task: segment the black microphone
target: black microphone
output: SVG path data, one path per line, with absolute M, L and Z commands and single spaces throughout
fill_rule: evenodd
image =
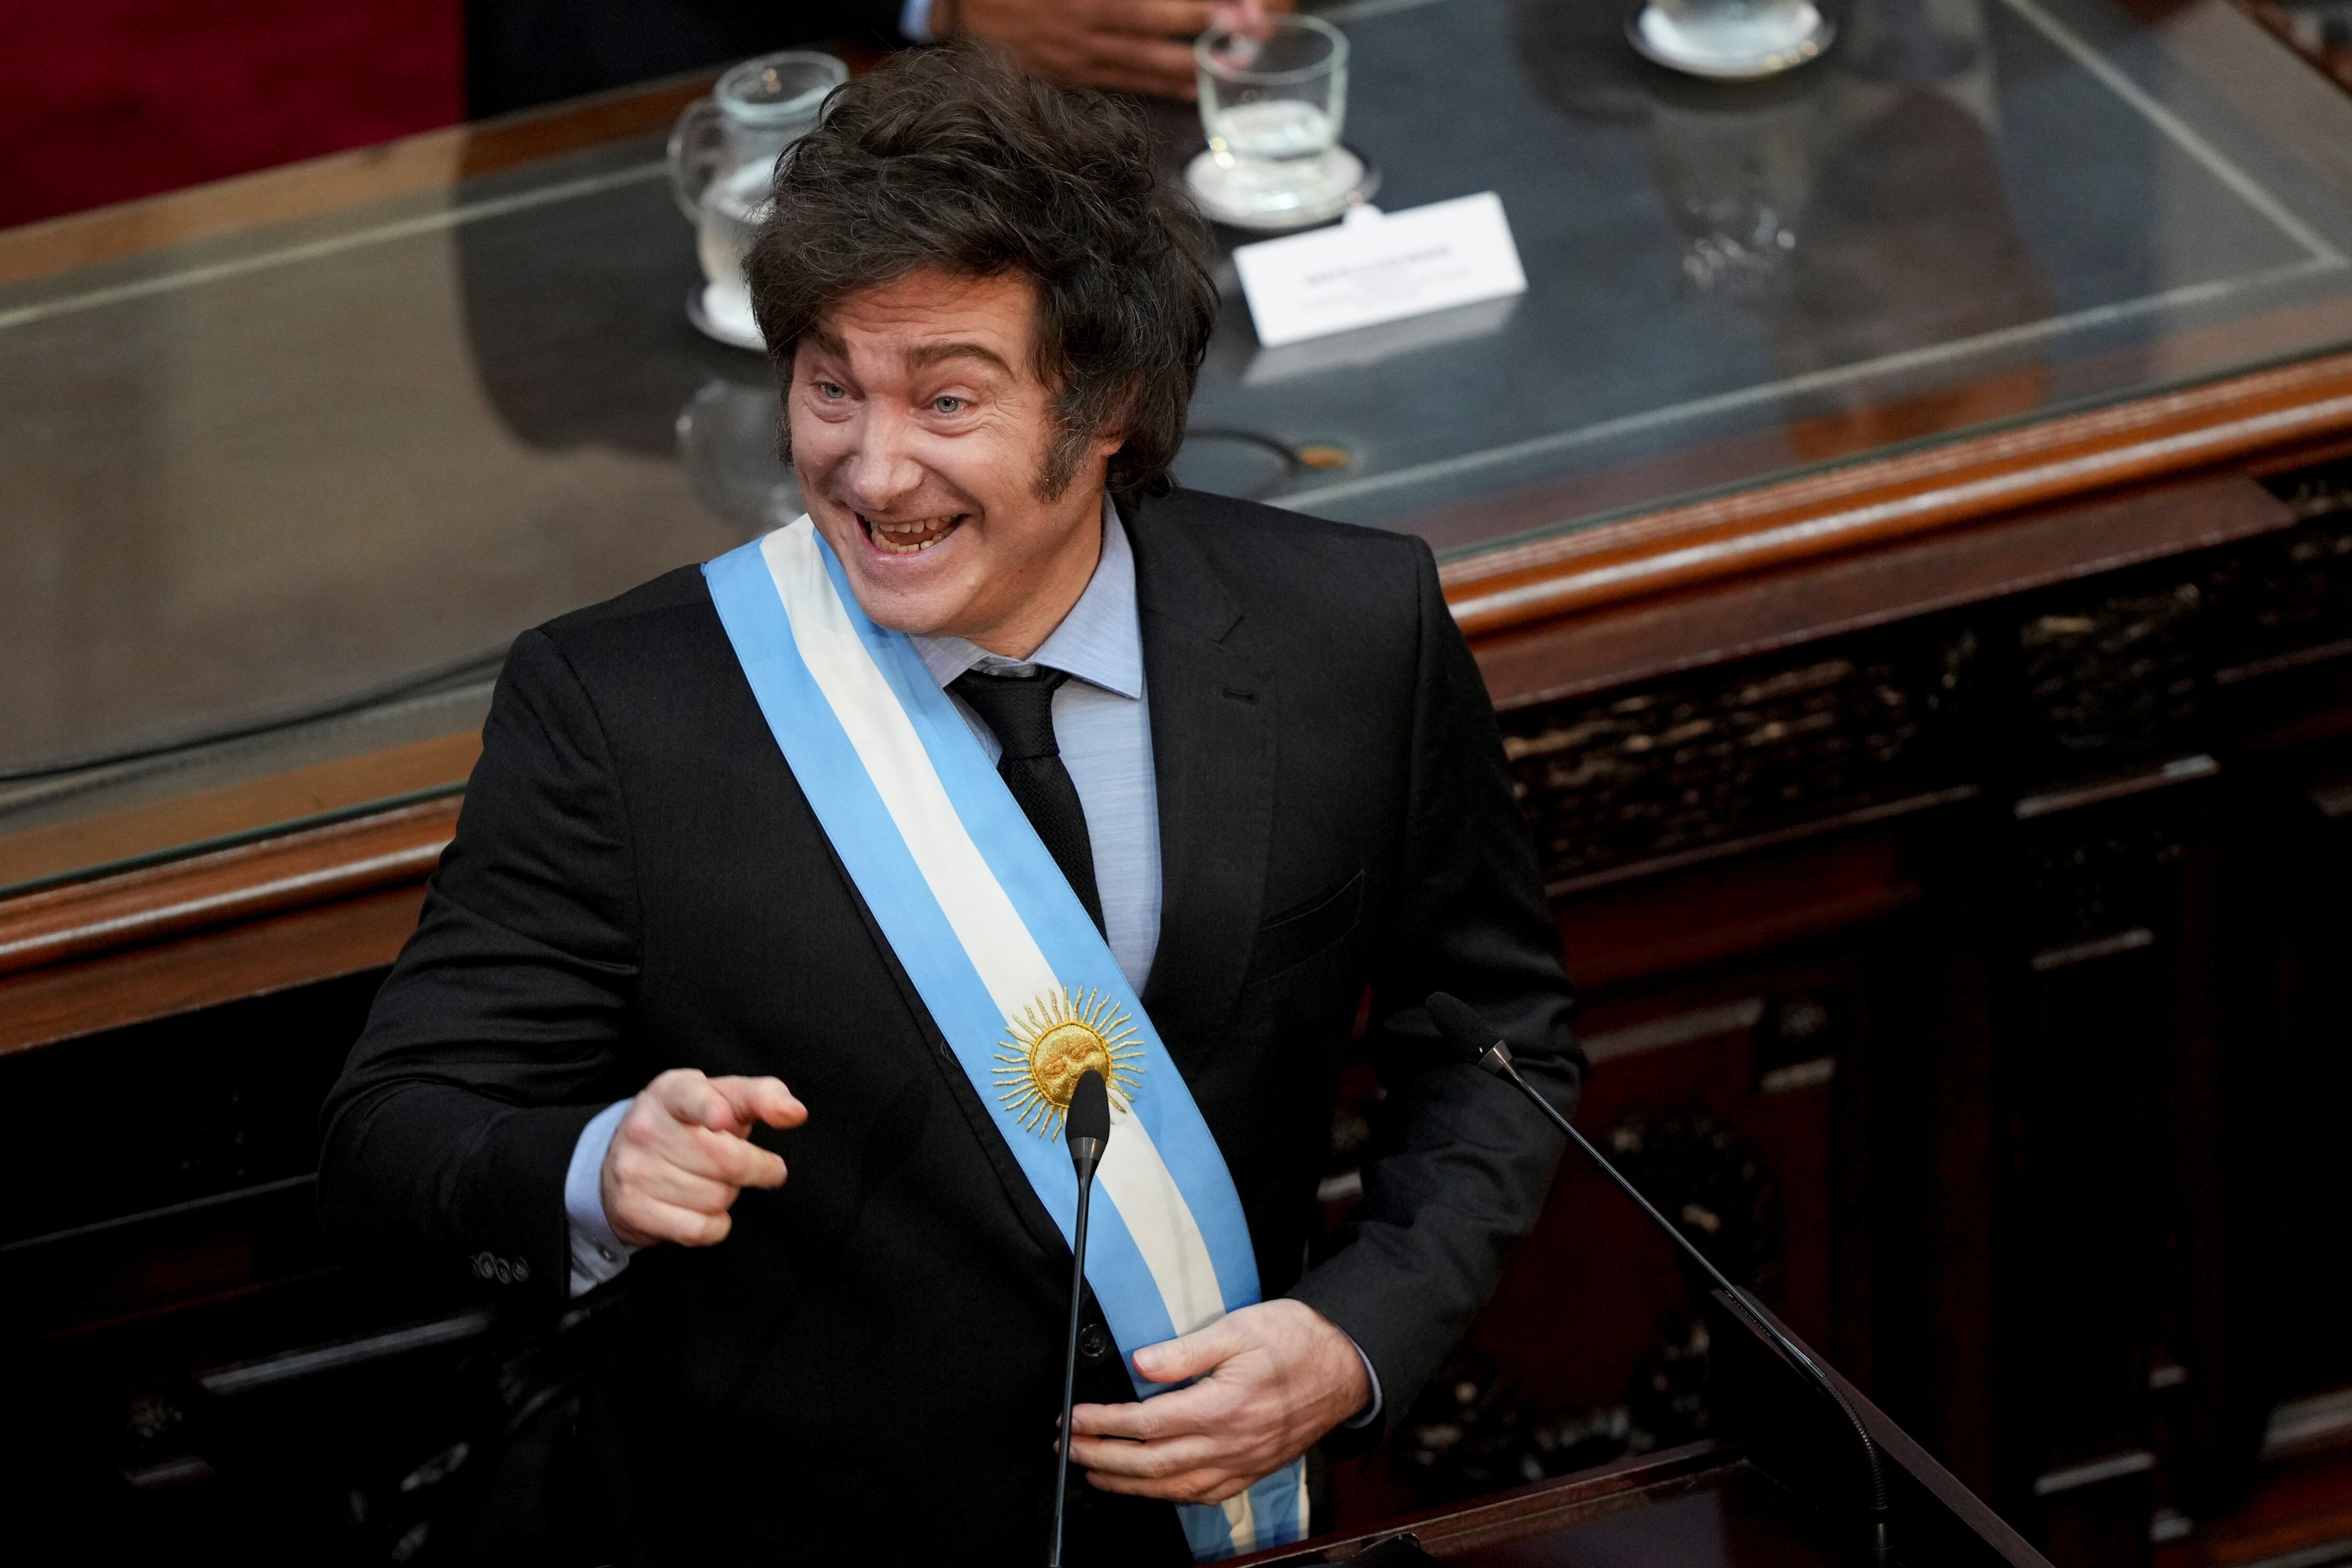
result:
M 1085 1277 L 1085 1265 L 1092 1182 L 1111 1131 L 1106 1080 L 1092 1068 L 1083 1073 L 1074 1089 L 1066 1121 L 1066 1136 L 1077 1179 L 1077 1195 L 1073 1243 L 1073 1259 L 1061 1407 L 1061 1440 L 1057 1455 L 1048 1568 L 1061 1568 L 1073 1403 Z
M 1523 1079 L 1515 1068 L 1508 1047 L 1494 1026 L 1474 1009 L 1448 993 L 1429 995 L 1423 1006 L 1447 1044 L 1471 1063 L 1513 1085 L 1713 1281 L 1740 1312 L 1829 1397 L 1851 1426 L 1865 1459 L 1872 1494 L 1868 1522 L 1873 1556 L 1881 1565 L 1892 1561 L 1888 1499 L 1880 1449 L 1843 1391 L 1806 1351 L 1778 1328 L 1745 1290 L 1732 1282 L 1553 1106 Z

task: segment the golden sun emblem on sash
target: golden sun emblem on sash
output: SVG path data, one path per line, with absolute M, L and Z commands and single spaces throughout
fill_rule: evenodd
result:
M 1144 1053 L 1128 1016 L 1098 992 L 1073 993 L 1057 987 L 1024 1009 L 1020 1017 L 1006 1019 L 1008 1034 L 993 1071 L 1000 1100 L 1024 1128 L 1049 1139 L 1057 1135 L 1079 1079 L 1090 1068 L 1102 1075 L 1114 1103 L 1122 1110 L 1131 1101 Z

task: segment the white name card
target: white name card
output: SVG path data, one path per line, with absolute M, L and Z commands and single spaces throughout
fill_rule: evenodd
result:
M 1355 207 L 1339 226 L 1237 247 L 1233 255 L 1260 343 L 1269 348 L 1525 291 L 1527 283 L 1499 198 L 1491 191 L 1388 215 L 1370 206 Z

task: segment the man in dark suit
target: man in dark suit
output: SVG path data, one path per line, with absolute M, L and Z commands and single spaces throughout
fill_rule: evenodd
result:
M 1399 1417 L 1492 1289 L 1505 1249 L 1533 1223 L 1559 1150 L 1530 1106 L 1441 1047 L 1418 1002 L 1448 989 L 1486 1013 L 1542 1089 L 1566 1104 L 1580 1081 L 1567 980 L 1484 689 L 1422 542 L 1166 487 L 1215 306 L 1190 209 L 1153 176 L 1149 138 L 1129 111 L 964 48 L 900 57 L 847 88 L 790 163 L 748 268 L 812 519 L 772 538 L 826 548 L 854 604 L 954 700 L 1095 929 L 1083 933 L 1131 983 L 1231 1178 L 1259 1298 L 1160 1344 L 1117 1343 L 1093 1294 L 1082 1332 L 1069 1561 L 1181 1564 L 1201 1507 L 1234 1520 L 1227 1548 L 1285 1535 L 1234 1500 L 1314 1446 L 1367 1447 Z M 455 845 L 327 1110 L 320 1194 L 330 1226 L 355 1248 L 472 1272 L 520 1296 L 619 1292 L 621 1322 L 593 1407 L 618 1438 L 632 1532 L 613 1552 L 646 1561 L 1036 1563 L 1054 1461 L 1068 1247 L 917 980 L 933 955 L 899 946 L 813 805 L 831 784 L 796 771 L 714 582 L 690 568 L 518 638 L 494 704 Z M 1377 1059 L 1393 1126 L 1346 1230 L 1322 1237 L 1314 1196 L 1340 1068 L 1360 1048 Z

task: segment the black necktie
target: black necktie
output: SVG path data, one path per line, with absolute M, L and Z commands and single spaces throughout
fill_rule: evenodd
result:
M 1044 669 L 1034 676 L 997 675 L 972 669 L 951 681 L 950 689 L 977 713 L 1000 742 L 999 773 L 1099 931 L 1105 929 L 1088 830 L 1080 799 L 1059 752 L 1052 723 L 1051 704 L 1055 691 L 1069 678 L 1066 671 Z

